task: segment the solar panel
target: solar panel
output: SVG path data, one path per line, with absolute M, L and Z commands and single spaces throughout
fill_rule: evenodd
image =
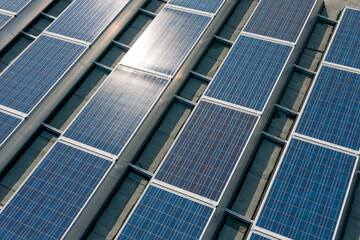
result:
M 209 207 L 151 185 L 150 185 L 142 197 L 117 238 L 118 240 L 133 239 L 191 239 L 196 240 L 200 238 L 211 216 L 214 209 Z
M 296 131 L 298 133 L 352 149 L 356 150 L 360 149 L 360 75 L 353 73 L 324 66 L 321 69 L 307 103 L 300 118 Z
M 332 62 L 338 64 L 360 69 L 360 11 L 351 9 L 346 9 L 337 31 L 327 54 L 325 61 Z
M 71 66 L 82 54 L 87 47 L 42 35 L 18 58 L 4 71 L 0 77 L 0 104 L 17 110 L 28 114 L 66 72 Z
M 10 11 L 16 13 L 17 13 L 22 10 L 25 6 L 31 2 L 33 0 L 1 0 L 0 3 L 0 9 L 7 10 L 5 11 Z
M 0 112 L 0 147 L 6 139 L 18 126 L 22 121 L 22 119 L 17 118 L 7 114 Z
M 218 201 L 237 162 L 259 117 L 207 102 L 201 101 L 179 136 L 155 176 L 156 179 L 210 199 L 214 201 Z
M 270 95 L 292 50 L 292 47 L 258 39 L 244 36 L 240 36 L 232 48 L 227 57 L 205 94 L 206 96 L 261 111 L 263 110 Z
M 249 239 L 250 240 L 272 240 L 269 238 L 265 237 L 261 235 L 255 234 L 257 233 L 252 233 Z
M 77 141 L 113 154 L 118 155 L 151 109 L 168 84 L 167 80 L 153 75 L 123 67 L 117 67 L 108 78 L 104 84 L 94 96 L 65 132 L 64 136 Z
M 121 63 L 137 68 L 144 69 L 161 73 L 171 76 L 174 76 L 179 68 L 185 60 L 210 22 L 212 18 L 207 16 L 192 13 L 165 7 L 157 16 L 125 56 Z
M 4 15 L 5 14 L 0 14 L 0 29 L 4 27 L 12 18 L 12 16 Z
M 300 35 L 309 15 L 311 12 L 316 0 L 261 0 L 255 11 L 245 27 L 244 31 L 269 37 L 283 40 L 295 43 Z
M 56 143 L 52 149 L 26 181 L 24 184 L 5 207 L 0 215 L 0 239 L 60 239 L 75 219 L 108 170 L 111 166 L 112 162 L 60 143 Z
M 171 0 L 167 3 L 174 5 L 191 9 L 200 11 L 212 13 L 212 14 L 216 14 L 217 12 L 223 4 L 224 0 L 205 0 L 201 1 L 185 0 Z
M 270 189 L 264 205 L 256 222 L 256 226 L 263 228 L 292 239 L 333 239 L 336 230 L 342 207 L 346 199 L 346 195 L 356 163 L 356 157 L 298 140 L 292 139 Z
M 129 0 L 104 0 L 100 1 L 96 0 L 77 0 L 62 14 L 59 17 L 47 30 L 47 31 L 84 41 L 92 43 L 123 9 L 128 4 Z

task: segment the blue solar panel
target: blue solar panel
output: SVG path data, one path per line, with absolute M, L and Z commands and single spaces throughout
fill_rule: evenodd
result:
M 67 71 L 77 59 L 85 51 L 86 47 L 46 36 L 42 35 L 8 68 L 4 71 L 0 77 L 0 104 L 17 110 L 28 114 L 35 106 Z
M 33 0 L 1 0 L 0 3 L 0 9 L 6 10 L 9 11 L 16 13 L 17 13 L 22 10 L 25 6 L 31 2 Z
M 135 240 L 144 239 L 189 239 L 196 240 L 200 238 L 212 214 L 213 209 L 196 202 L 161 189 L 151 185 L 149 187 L 140 200 L 134 211 L 130 216 L 128 221 L 117 238 L 119 240 L 131 239 Z
M 346 195 L 356 163 L 356 157 L 298 140 L 292 139 L 275 178 L 258 219 L 256 225 L 260 227 L 292 239 L 299 239 L 303 240 L 310 239 L 333 239 L 342 207 L 345 201 Z
M 344 13 L 344 15 L 340 24 L 337 31 L 325 60 L 325 61 L 332 62 L 338 64 L 360 69 L 360 11 L 348 9 Z
M 122 151 L 127 142 L 160 96 L 168 84 L 167 80 L 156 76 L 122 67 L 117 67 L 87 105 L 65 132 L 64 136 L 104 151 L 117 155 Z
M 125 7 L 129 1 L 129 0 L 90 0 L 76 0 L 47 30 L 47 31 L 55 33 L 87 42 L 92 43 Z
M 360 150 L 360 74 L 353 73 L 328 67 L 322 67 L 307 103 L 304 109 L 295 132 L 305 135 L 335 144 L 355 150 Z
M 196 44 L 212 18 L 210 17 L 173 9 L 165 7 L 157 16 L 125 56 L 121 63 L 134 67 L 145 69 L 173 76 Z
M 266 36 L 291 42 L 296 42 L 301 32 L 314 5 L 317 0 L 261 0 L 257 8 L 245 27 L 244 31 Z
M 0 239 L 60 239 L 64 234 L 81 210 L 112 164 L 112 162 L 60 143 L 56 143 L 53 148 L 10 201 L 5 207 L 0 215 Z
M 252 233 L 249 239 L 250 240 L 272 240 L 269 238 L 265 237 L 261 235 L 255 234 L 257 233 Z
M 156 179 L 186 190 L 215 201 L 218 201 L 235 166 L 244 148 L 257 121 L 258 117 L 207 102 L 201 101 L 174 144 L 155 176 Z
M 0 147 L 6 139 L 17 127 L 22 121 L 23 120 L 9 115 L 2 112 L 0 112 Z
M 12 16 L 11 16 L 0 14 L 0 29 L 6 25 L 12 18 Z
M 196 10 L 207 12 L 214 14 L 219 10 L 222 5 L 224 1 L 225 0 L 204 0 L 200 1 L 186 0 L 171 0 L 167 3 L 169 4 L 176 5 L 178 6 Z
M 205 95 L 217 99 L 261 111 L 263 110 L 270 95 L 292 50 L 292 47 L 262 40 L 244 36 L 240 36 L 232 48 L 225 61 L 212 82 Z

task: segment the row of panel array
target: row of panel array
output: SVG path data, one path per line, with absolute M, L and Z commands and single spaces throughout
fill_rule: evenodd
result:
M 203 200 L 215 205 L 219 202 L 230 178 L 250 138 L 256 127 L 260 117 L 255 114 L 250 114 L 214 103 L 203 98 L 198 104 L 155 174 L 153 182 L 159 185 L 165 186 Z M 268 76 L 272 79 L 274 84 L 279 76 L 283 67 L 292 51 L 293 47 L 241 35 L 235 43 L 210 87 L 222 81 L 224 86 L 235 96 L 256 100 L 253 89 L 258 86 L 252 84 L 254 77 L 260 82 Z M 179 225 L 180 220 L 174 222 L 170 219 L 181 215 L 177 206 L 159 210 L 158 206 L 147 207 L 144 200 L 149 198 L 149 193 L 146 191 L 123 227 L 117 239 L 132 239 L 159 238 L 166 236 L 187 234 L 189 239 L 201 239 L 201 233 L 206 228 L 200 229 L 189 235 L 192 230 L 190 223 L 184 227 Z M 262 6 L 266 6 L 267 1 L 261 1 L 256 11 L 264 11 Z M 221 75 L 235 82 L 227 83 L 221 79 Z M 311 9 L 310 8 L 305 16 L 304 24 Z M 243 89 L 242 93 L 235 93 L 239 88 Z M 190 219 L 197 215 L 193 214 Z M 260 69 L 259 71 L 251 69 Z
M 234 169 L 244 150 L 249 139 L 257 124 L 259 117 L 255 114 L 245 114 L 232 109 L 210 103 L 213 98 L 206 97 L 198 105 L 161 165 L 155 175 L 155 180 L 160 181 L 217 203 L 220 199 Z M 292 51 L 293 47 L 251 37 L 240 35 L 228 55 L 205 94 L 207 96 L 229 91 L 236 98 L 250 103 L 249 107 L 257 105 L 261 101 L 263 106 L 270 95 L 274 84 L 279 77 L 284 66 Z M 261 1 L 255 11 L 263 11 L 263 6 L 266 6 L 267 1 Z M 269 81 L 263 86 L 262 81 Z M 256 21 L 250 18 L 249 22 Z M 228 102 L 228 99 L 220 102 Z
M 314 8 L 318 1 L 314 0 L 298 1 L 261 0 L 228 55 L 205 93 L 205 98 L 215 99 L 224 103 L 247 108 L 257 112 L 261 114 L 264 110 L 271 95 L 294 49 L 293 45 L 296 44 Z M 289 41 L 282 43 L 269 42 L 273 40 L 280 41 Z M 246 36 L 250 33 L 250 37 Z M 253 37 L 260 37 L 260 39 Z
M 0 76 L 0 105 L 9 112 L 13 112 L 17 115 L 27 117 L 50 92 L 60 80 L 70 69 L 84 53 L 89 48 L 85 45 L 78 44 L 50 36 L 45 34 L 35 40 Z M 113 18 L 122 11 L 128 0 L 116 1 L 110 0 L 89 4 L 89 0 L 75 0 L 50 27 L 61 25 L 63 29 L 72 30 L 72 33 L 80 33 L 87 37 L 96 37 L 100 35 Z M 0 131 L 0 147 L 21 122 L 23 118 L 12 117 L 2 112 L 0 114 L 0 121 L 2 124 Z M 82 32 L 86 27 L 72 24 L 83 24 L 85 20 L 91 26 L 95 28 L 100 27 L 97 32 L 91 31 Z M 71 15 L 67 20 L 63 17 L 68 15 Z M 101 18 L 101 22 L 96 20 Z
M 328 51 L 324 62 L 321 67 L 305 106 L 299 117 L 300 119 L 283 157 L 260 210 L 255 223 L 256 227 L 293 239 L 332 239 L 337 235 L 341 217 L 347 200 L 349 191 L 357 168 L 360 137 L 360 72 L 347 71 L 346 67 L 352 67 L 357 68 L 360 60 L 359 48 L 355 45 L 360 36 L 360 11 L 346 9 L 338 26 L 333 40 Z M 259 239 L 254 233 L 249 239 Z M 328 64 L 339 64 L 336 68 Z
M 71 139 L 75 145 L 71 146 L 58 140 L 34 171 L 4 208 L 0 217 L 0 236 L 7 238 L 18 236 L 34 239 L 39 239 L 43 237 L 57 239 L 62 237 L 71 226 L 92 195 L 113 165 L 113 161 L 89 153 L 73 146 L 80 145 L 82 149 L 89 147 L 110 155 L 119 155 L 170 83 L 167 78 L 162 77 L 124 66 L 120 63 L 107 78 L 98 90 L 60 138 L 64 140 Z M 167 7 L 160 12 L 138 41 L 147 44 L 152 42 L 153 52 L 148 52 L 149 57 L 156 57 L 151 61 L 173 59 L 174 74 L 202 35 L 212 18 L 207 16 L 196 14 Z M 142 53 L 144 47 L 137 43 L 132 49 L 136 53 Z M 135 62 L 140 56 L 131 57 Z

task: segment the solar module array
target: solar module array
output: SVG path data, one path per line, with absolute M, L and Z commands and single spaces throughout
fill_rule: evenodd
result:
M 219 10 L 225 1 L 226 0 L 205 0 L 201 1 L 187 0 L 170 0 L 168 3 L 168 4 L 182 7 L 187 8 L 194 10 L 206 12 L 213 14 L 216 14 Z
M 300 119 L 295 132 L 301 134 L 308 136 L 358 151 L 360 147 L 360 74 L 358 74 L 334 68 L 323 66 L 319 73 L 316 81 Z
M 64 134 L 64 136 L 87 145 L 118 156 L 139 126 L 167 86 L 169 81 L 166 79 L 142 72 L 124 67 L 118 65 L 89 102 L 71 124 Z
M 2 14 L 0 14 L 0 29 L 4 27 L 13 17 L 8 15 Z
M 270 240 L 272 239 L 263 236 L 256 233 L 251 233 L 250 238 L 249 236 L 249 240 Z
M 61 143 L 57 142 L 47 155 L 43 159 L 34 171 L 7 204 L 0 215 L 0 239 L 60 239 L 65 233 L 82 209 L 101 181 L 106 172 L 110 169 L 113 163 L 109 161 L 80 150 Z
M 360 69 L 360 11 L 352 9 L 346 9 L 335 35 L 330 48 L 326 56 L 325 61 L 353 68 Z
M 311 12 L 317 1 L 315 0 L 261 0 L 250 19 L 245 26 L 244 31 L 276 39 L 287 41 L 292 43 L 296 43 Z
M 22 119 L 18 118 L 0 111 L 0 147 L 3 143 L 20 124 L 22 121 Z
M 357 67 L 345 65 L 356 59 L 357 51 L 348 51 L 348 49 L 355 49 L 352 42 L 347 41 L 355 36 L 359 37 L 358 26 L 360 14 L 356 13 L 350 9 L 346 9 L 343 14 L 342 20 L 339 25 L 327 55 L 326 59 L 339 65 L 335 68 L 324 62 L 321 67 L 304 108 L 300 115 L 300 119 L 287 149 L 265 198 L 255 223 L 256 227 L 270 231 L 292 239 L 332 239 L 336 236 L 344 206 L 348 198 L 348 194 L 357 167 L 360 135 L 360 74 L 347 70 L 347 67 Z M 343 52 L 346 48 L 346 54 L 336 54 Z M 344 28 L 348 31 L 344 37 Z M 311 140 L 299 140 L 311 137 Z M 333 147 L 327 147 L 331 143 Z
M 104 0 L 100 1 L 96 0 L 76 0 L 69 6 L 47 30 L 47 31 L 84 41 L 92 44 L 102 32 L 114 19 L 124 8 L 131 0 Z
M 117 238 L 119 240 L 131 239 L 135 240 L 142 239 L 191 239 L 193 240 L 200 239 L 204 229 L 209 221 L 214 209 L 199 203 L 162 189 L 152 185 L 150 185 L 144 193 Z
M 217 99 L 234 104 L 261 111 L 263 110 L 280 75 L 292 51 L 293 47 L 263 40 L 241 35 L 236 41 L 217 74 L 207 90 L 205 96 Z
M 166 6 L 157 16 L 131 48 L 122 60 L 122 64 L 135 68 L 141 69 L 166 75 L 169 77 L 174 77 L 180 67 L 186 59 L 211 21 L 212 17 L 197 14 L 185 11 L 174 9 Z
M 293 138 L 290 142 L 268 193 L 264 204 L 256 221 L 256 226 L 263 228 L 286 237 L 293 239 L 332 239 L 334 235 L 343 205 L 346 200 L 346 195 L 350 186 L 357 160 L 355 156 L 350 155 Z
M 24 113 L 28 114 L 39 102 L 85 51 L 87 47 L 73 43 L 42 35 L 13 62 L 0 76 L 0 104 Z
M 155 179 L 218 202 L 225 188 L 238 161 L 258 120 L 257 116 L 245 113 L 201 100 L 186 124 L 156 173 Z
M 15 14 L 18 13 L 32 1 L 33 0 L 1 0 L 0 3 L 0 9 L 1 9 L 15 13 Z

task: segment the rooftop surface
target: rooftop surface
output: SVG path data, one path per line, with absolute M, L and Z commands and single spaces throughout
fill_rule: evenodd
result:
M 122 238 L 132 229 L 124 224 L 134 223 L 130 216 L 140 210 L 134 206 L 146 206 L 147 196 L 167 199 L 149 204 L 155 209 L 159 204 L 165 208 L 174 200 L 182 202 L 191 216 L 198 203 L 204 204 L 197 213 L 203 221 L 195 223 L 193 218 L 188 231 L 198 238 L 202 235 L 196 227 L 205 226 L 213 211 L 210 203 L 220 198 L 225 177 L 221 176 L 205 186 L 194 185 L 198 176 L 188 174 L 185 167 L 173 178 L 169 172 L 179 171 L 178 167 L 184 162 L 178 160 L 163 162 L 173 155 L 179 158 L 190 158 L 187 152 L 176 144 L 188 141 L 192 147 L 192 152 L 211 156 L 211 151 L 204 147 L 209 143 L 206 138 L 201 139 L 197 136 L 181 135 L 193 129 L 202 129 L 208 136 L 218 134 L 205 129 L 216 125 L 220 116 L 210 114 L 208 109 L 202 109 L 202 105 L 212 105 L 211 98 L 219 97 L 213 93 L 204 103 L 203 97 L 212 93 L 209 89 L 217 85 L 212 81 L 232 49 L 236 47 L 236 40 L 260 1 L 254 0 L 239 0 L 218 29 L 198 58 L 191 70 L 182 76 L 183 82 L 174 95 L 159 119 L 149 131 L 144 142 L 139 145 L 135 155 L 130 159 L 125 171 L 116 181 L 116 187 L 105 196 L 106 200 L 99 208 L 81 238 L 94 240 Z M 125 122 L 137 113 L 142 113 L 142 119 L 136 119 L 136 123 L 142 122 L 152 105 L 142 108 L 138 108 L 142 103 L 156 100 L 166 88 L 170 77 L 176 75 L 176 62 L 165 62 L 145 72 L 150 76 L 155 72 L 156 78 L 149 77 L 147 82 L 142 82 L 126 85 L 127 77 L 122 77 L 127 74 L 133 79 L 137 73 L 134 68 L 144 69 L 150 60 L 142 62 L 131 56 L 132 52 L 138 53 L 144 31 L 156 31 L 157 27 L 150 23 L 161 25 L 165 21 L 155 20 L 164 7 L 181 1 L 170 0 L 168 5 L 166 0 L 147 0 L 123 28 L 115 28 L 116 37 L 106 45 L 101 46 L 104 50 L 96 56 L 95 60 L 79 79 L 71 90 L 51 112 L 15 156 L 0 176 L 0 208 L 6 207 L 45 156 L 54 149 L 63 148 L 59 142 L 61 138 L 72 138 L 77 135 L 75 140 L 110 153 L 100 156 L 93 157 L 94 165 L 113 156 L 118 156 L 124 147 L 109 140 L 116 132 L 107 129 L 108 139 L 98 139 L 101 135 L 94 127 L 106 124 L 88 120 L 91 114 L 100 112 L 99 119 L 103 122 L 114 122 L 111 113 Z M 260 135 L 249 161 L 240 180 L 235 184 L 236 188 L 211 237 L 215 239 L 247 239 L 252 231 L 270 185 L 297 123 L 299 114 L 303 109 L 315 76 L 319 69 L 344 7 L 360 9 L 360 0 L 325 0 L 325 5 L 316 21 L 304 48 L 299 55 L 296 65 L 289 75 L 286 86 L 279 96 L 273 111 Z M 45 29 L 72 3 L 80 0 L 54 0 L 34 19 L 4 48 L 0 52 L 0 65 L 1 77 L 7 77 L 3 73 L 16 64 L 16 59 L 31 43 L 42 39 Z M 343 215 L 343 221 L 338 238 L 346 240 L 360 239 L 360 189 L 357 176 L 351 189 L 349 203 Z M 253 126 L 257 120 L 253 114 L 262 111 L 262 107 L 257 107 L 235 100 L 231 103 L 239 105 L 248 112 L 241 114 L 236 110 L 221 111 L 220 107 L 214 112 L 238 119 L 236 126 L 249 123 L 241 120 L 253 116 Z M 132 111 L 123 112 L 120 107 L 116 111 L 106 112 L 115 101 L 120 106 L 129 89 L 136 89 L 140 92 L 135 96 L 128 96 L 127 100 Z M 192 194 L 180 194 L 174 189 L 162 196 L 163 188 L 157 188 L 154 179 L 174 185 L 196 195 L 195 202 Z M 206 28 L 210 18 L 207 12 L 216 13 L 213 9 L 199 5 L 197 10 L 202 11 L 196 28 Z M 241 134 L 234 127 L 226 134 L 216 137 L 226 143 L 233 131 L 238 138 Z M 111 79 L 124 81 L 122 91 L 113 91 L 117 85 L 111 83 Z M 240 155 L 241 149 L 230 148 L 225 152 L 230 155 Z M 157 44 L 154 38 L 154 43 L 148 51 L 159 46 L 166 49 L 170 44 L 163 43 Z M 195 43 L 199 29 L 193 29 L 192 34 L 184 40 L 193 39 Z M 90 38 L 79 37 L 81 41 L 97 43 L 93 33 Z M 74 133 L 70 131 L 77 124 L 84 126 L 82 130 Z M 198 115 L 204 117 L 207 113 L 210 117 L 196 121 L 190 121 Z M 148 96 L 140 91 L 144 86 L 153 93 Z M 163 11 L 176 12 L 187 6 L 186 5 Z M 92 102 L 93 96 L 101 96 L 100 102 Z M 190 155 L 192 160 L 199 162 L 203 158 Z M 117 67 L 128 51 L 127 56 L 122 67 Z M 360 140 L 355 136 L 352 142 L 357 147 Z M 204 203 L 201 197 L 207 197 L 213 201 Z M 103 165 L 102 171 L 105 172 L 112 167 Z M 72 154 L 74 153 L 63 149 L 59 152 Z M 62 157 L 62 164 L 66 165 L 66 157 Z M 119 126 L 119 133 L 127 127 Z M 123 227 L 123 236 L 117 234 Z M 86 116 L 87 121 L 81 120 L 81 116 Z M 178 53 L 178 59 L 186 57 Z M 90 133 L 86 132 L 93 127 L 95 130 Z M 159 55 L 160 60 L 168 57 Z M 191 14 L 187 12 L 186 17 L 191 18 Z M 299 239 L 295 234 L 290 238 Z M 127 123 L 135 127 L 135 122 Z M 180 30 L 182 23 L 177 22 Z M 230 161 L 229 166 L 236 165 Z M 75 52 L 66 46 L 68 51 Z M 262 239 L 253 237 L 256 233 L 250 239 Z M 188 215 L 181 217 L 188 219 Z

